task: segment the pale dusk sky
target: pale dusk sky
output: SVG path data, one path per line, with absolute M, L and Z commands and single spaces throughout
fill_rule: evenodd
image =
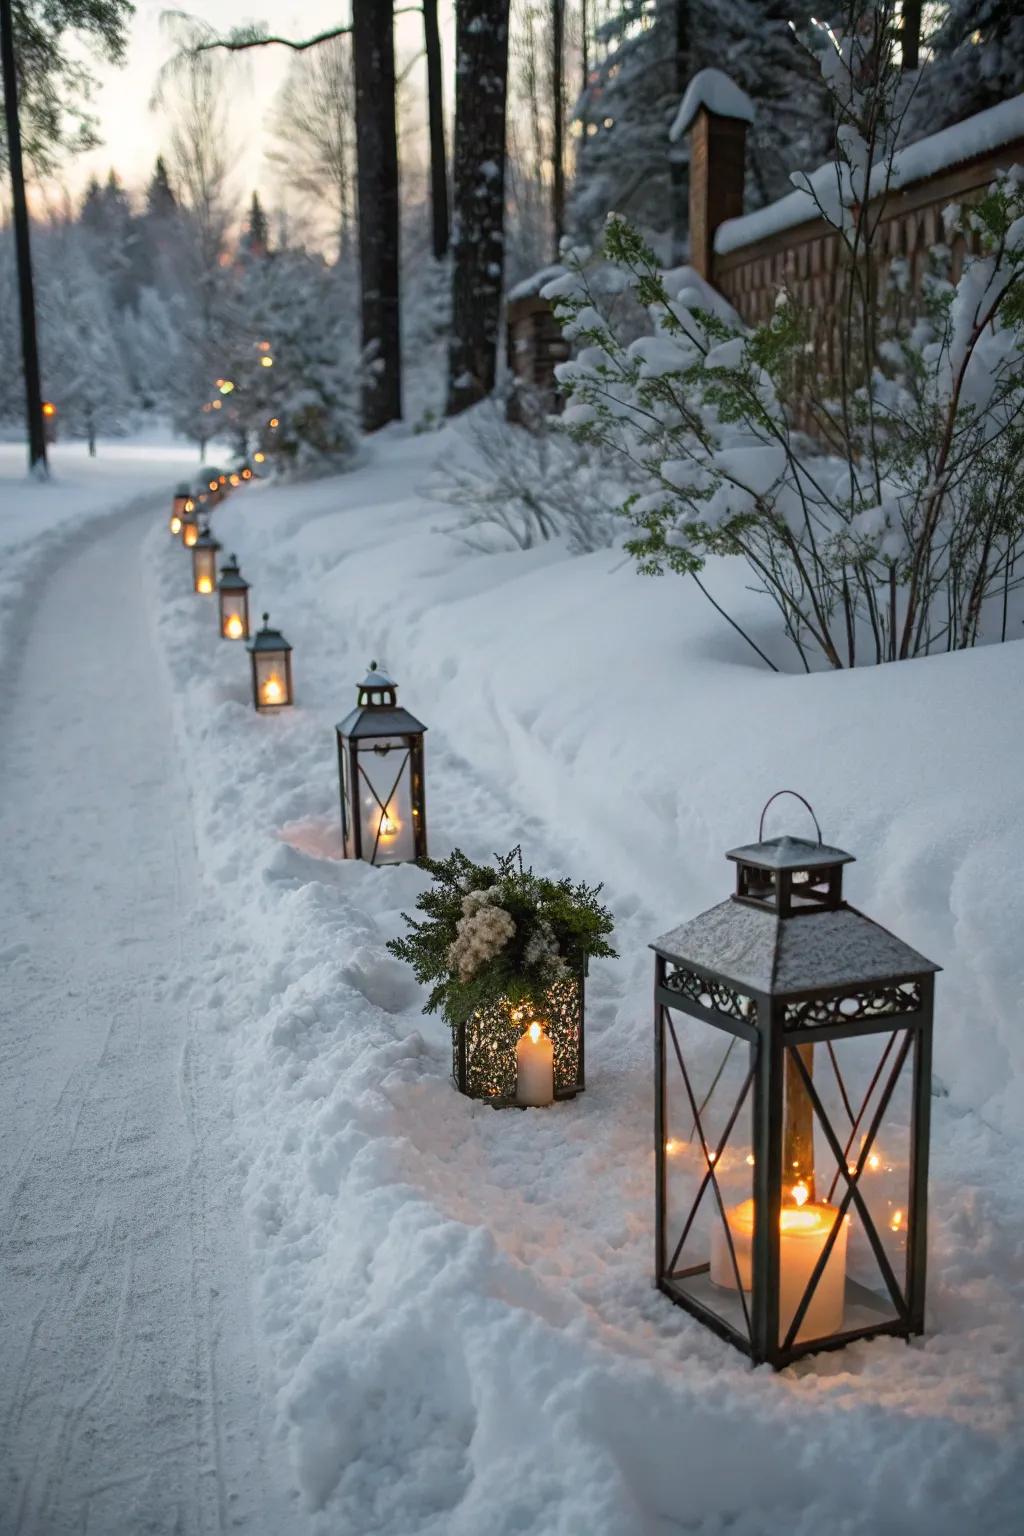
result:
M 132 192 L 141 190 L 149 180 L 155 158 L 166 146 L 169 135 L 166 110 L 150 106 L 158 71 L 174 50 L 172 40 L 160 17 L 171 7 L 170 0 L 136 0 L 136 13 L 131 24 L 129 53 L 124 67 L 96 66 L 97 87 L 93 104 L 104 142 L 98 149 L 67 161 L 58 180 L 76 199 L 93 174 L 104 180 L 112 165 Z M 238 198 L 247 201 L 253 189 L 259 189 L 270 202 L 279 202 L 279 184 L 263 159 L 269 140 L 263 124 L 290 63 L 297 55 L 278 46 L 226 57 L 225 77 L 231 88 L 230 124 L 238 153 L 232 182 Z M 350 18 L 349 0 L 281 0 L 271 11 L 241 0 L 202 0 L 195 5 L 179 0 L 180 8 L 223 32 L 244 22 L 266 22 L 276 34 L 301 39 Z M 395 17 L 396 57 L 399 71 L 422 49 L 422 20 L 413 14 Z M 452 0 L 442 0 L 440 8 L 446 75 L 451 78 Z M 411 68 L 410 83 L 418 92 L 425 91 L 425 63 L 421 60 Z M 425 157 L 425 128 L 421 153 Z

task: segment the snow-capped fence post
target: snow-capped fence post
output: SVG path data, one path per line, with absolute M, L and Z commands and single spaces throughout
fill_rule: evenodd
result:
M 689 199 L 690 265 L 707 281 L 713 281 L 714 239 L 718 227 L 728 219 L 739 217 L 743 211 L 747 125 L 753 120 L 754 108 L 748 97 L 726 74 L 716 69 L 704 69 L 690 81 L 669 135 L 673 142 L 690 131 Z
M 853 855 L 815 840 L 786 836 L 763 839 L 764 812 L 757 842 L 728 852 L 736 867 L 735 895 L 655 940 L 655 1279 L 661 1292 L 758 1362 L 781 1368 L 803 1355 L 883 1333 L 907 1338 L 923 1331 L 927 1233 L 927 1182 L 935 964 L 846 904 L 842 876 Z M 686 1029 L 677 1028 L 678 1013 L 689 1016 Z

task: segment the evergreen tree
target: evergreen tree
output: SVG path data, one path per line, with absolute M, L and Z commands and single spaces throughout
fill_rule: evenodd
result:
M 1019 0 L 951 0 L 942 6 L 926 40 L 928 54 L 908 116 L 914 137 L 929 134 L 1024 91 L 1024 9 Z
M 264 257 L 268 254 L 269 244 L 268 223 L 257 192 L 253 191 L 252 198 L 245 232 L 242 238 L 242 250 L 251 257 Z
M 146 197 L 146 212 L 149 219 L 161 219 L 173 217 L 179 207 L 171 183 L 164 156 L 159 155 L 155 163 L 154 172 L 149 184 Z

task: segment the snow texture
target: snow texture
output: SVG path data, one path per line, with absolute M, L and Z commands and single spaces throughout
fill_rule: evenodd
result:
M 675 142 L 689 130 L 698 112 L 702 107 L 712 114 L 752 123 L 755 117 L 755 107 L 749 96 L 722 70 L 710 67 L 700 71 L 690 80 L 669 133 L 670 141 Z
M 689 583 L 640 580 L 614 550 L 571 559 L 559 543 L 482 556 L 444 534 L 454 513 L 418 490 L 460 447 L 454 432 L 410 438 L 391 428 L 368 445 L 367 462 L 346 478 L 241 492 L 217 512 L 218 533 L 292 642 L 297 708 L 270 718 L 251 710 L 245 652 L 218 640 L 211 607 L 189 592 L 183 553 L 155 526 L 147 548 L 176 697 L 179 765 L 192 809 L 206 902 L 231 927 L 198 1028 L 224 1031 L 224 1105 L 237 1145 L 276 1435 L 300 1498 L 292 1530 L 370 1536 L 597 1536 L 840 1531 L 846 1536 L 960 1536 L 982 1517 L 987 1536 L 1011 1536 L 1018 1526 L 1022 1278 L 1016 1260 L 1024 1197 L 1014 1173 L 1023 1144 L 1020 922 L 1024 808 L 1015 699 L 1024 685 L 1024 645 L 1012 644 L 855 672 L 794 676 L 763 670 Z M 826 836 L 858 856 L 845 881 L 856 906 L 945 967 L 938 989 L 928 1336 L 910 1345 L 878 1339 L 773 1375 L 749 1365 L 653 1289 L 652 937 L 726 896 L 734 878 L 724 853 L 755 833 L 760 805 L 783 784 L 809 795 Z M 334 733 L 371 656 L 389 665 L 402 703 L 428 724 L 426 775 L 431 850 L 485 858 L 518 842 L 540 870 L 606 882 L 621 959 L 593 964 L 588 985 L 587 1094 L 550 1111 L 497 1113 L 452 1091 L 449 1032 L 384 945 L 426 884 L 420 871 L 341 862 Z M 731 565 L 710 564 L 709 587 L 770 648 L 772 620 Z M 773 806 L 766 834 L 788 830 L 785 810 Z
M 896 190 L 1024 137 L 1024 95 L 1020 95 L 912 144 L 895 155 L 892 166 L 891 187 Z M 715 235 L 715 251 L 723 255 L 819 217 L 818 199 L 832 218 L 836 211 L 831 207 L 841 184 L 836 164 L 827 163 L 803 179 L 806 184 L 768 206 L 722 224 Z M 881 162 L 873 168 L 871 194 L 882 191 L 887 168 Z

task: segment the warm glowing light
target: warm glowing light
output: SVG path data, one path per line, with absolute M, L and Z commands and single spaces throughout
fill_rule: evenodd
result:
M 252 471 L 247 467 L 241 471 L 241 479 L 246 481 L 252 478 Z
M 666 1154 L 670 1156 L 674 1155 L 678 1148 L 678 1144 L 675 1139 L 671 1138 L 665 1141 L 664 1149 Z
M 268 369 L 274 365 L 274 361 L 272 357 L 268 356 L 263 356 L 260 360 L 261 366 Z
M 890 1221 L 890 1227 L 892 1231 L 897 1232 L 901 1230 L 903 1225 L 903 1212 L 900 1210 L 895 1210 Z
M 191 512 L 195 510 L 195 503 L 193 499 L 190 498 L 186 500 L 185 507 L 185 512 Z
M 877 1154 L 873 1153 L 868 1158 L 867 1167 L 873 1170 L 877 1170 L 880 1165 L 880 1158 Z
M 223 402 L 220 400 L 215 400 L 210 403 L 213 410 L 219 410 L 222 408 Z
M 196 584 L 196 591 L 202 594 L 210 594 L 214 588 L 210 578 L 204 575 L 199 577 Z
M 753 1167 L 755 1164 L 755 1159 L 753 1154 L 747 1154 L 746 1161 L 747 1165 Z
M 274 417 L 269 420 L 268 424 L 270 428 L 275 429 L 279 426 L 279 418 Z
M 241 617 L 237 614 L 231 614 L 226 618 L 224 626 L 224 633 L 227 638 L 236 639 L 243 637 L 244 629 Z
M 231 380 L 222 380 L 218 382 L 218 386 L 222 395 L 226 395 L 234 391 L 235 385 Z
M 802 1182 L 797 1184 L 792 1188 L 791 1192 L 794 1203 L 798 1207 L 803 1207 L 809 1198 L 809 1191 L 807 1186 Z
M 237 487 L 240 483 L 240 476 L 233 473 L 230 477 L 230 483 L 233 487 Z
M 707 1157 L 709 1164 L 714 1164 L 717 1158 L 717 1152 L 713 1151 L 708 1151 Z
M 542 1032 L 541 1025 L 536 1021 L 530 1024 L 528 1031 L 532 1043 L 536 1045 L 540 1040 Z
M 181 519 L 176 515 L 170 519 L 170 531 L 174 534 L 179 534 L 181 530 L 182 524 Z
M 57 407 L 51 402 L 43 402 L 42 407 L 42 413 L 44 417 L 51 418 L 57 414 Z
M 209 483 L 209 487 L 211 491 L 215 491 L 218 487 L 218 483 L 216 479 L 212 479 Z
M 271 344 L 268 340 L 263 340 L 258 343 L 258 347 L 261 352 L 269 352 Z
M 227 482 L 227 476 L 223 474 L 219 476 L 219 485 L 224 486 Z
M 401 828 L 400 820 L 386 810 L 380 813 L 378 824 L 378 836 L 381 841 L 389 841 L 396 837 Z
M 282 685 L 279 679 L 273 676 L 265 681 L 262 691 L 264 703 L 275 703 L 280 702 L 283 697 L 283 690 Z
M 254 461 L 257 463 L 261 463 L 265 462 L 265 453 L 259 451 L 254 454 Z
M 184 544 L 191 549 L 196 543 L 199 536 L 199 531 L 197 525 L 193 523 L 188 523 L 184 525 L 182 536 Z

